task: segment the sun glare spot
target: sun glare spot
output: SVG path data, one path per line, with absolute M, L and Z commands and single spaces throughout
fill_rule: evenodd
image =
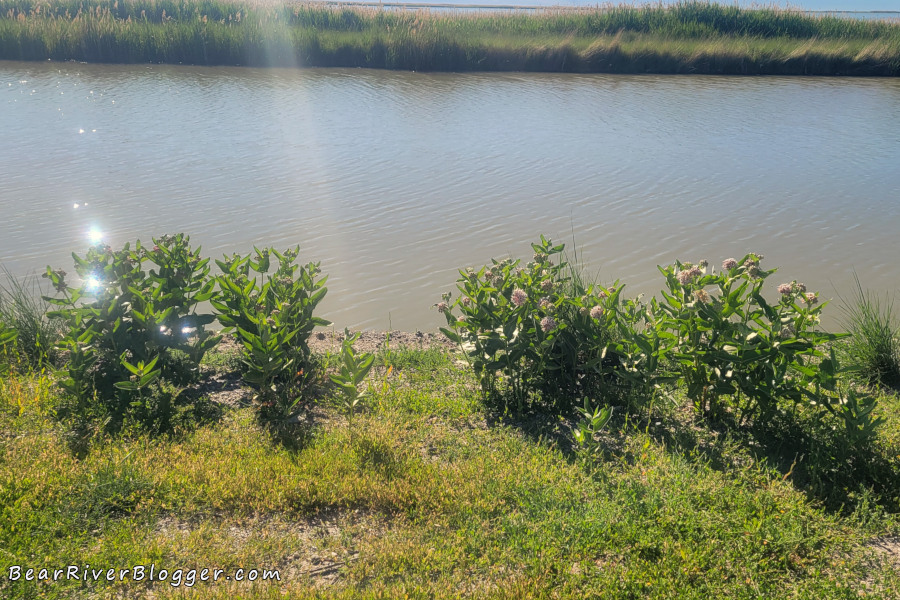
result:
M 79 208 L 79 203 L 74 203 L 73 206 L 74 210 L 75 209 Z
M 86 280 L 85 284 L 87 291 L 93 292 L 99 290 L 100 286 L 100 282 L 98 278 L 91 276 Z
M 102 239 L 102 233 L 99 229 L 95 228 L 91 228 L 88 233 L 88 237 L 91 243 L 95 244 L 99 243 Z
M 82 134 L 86 131 L 83 129 L 79 129 L 79 134 Z

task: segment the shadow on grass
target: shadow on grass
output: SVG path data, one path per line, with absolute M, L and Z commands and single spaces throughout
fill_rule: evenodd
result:
M 495 389 L 484 396 L 485 418 L 488 426 L 508 426 L 519 430 L 526 436 L 539 443 L 547 444 L 558 449 L 565 457 L 572 458 L 578 453 L 572 433 L 580 418 L 576 408 L 582 405 L 584 396 L 591 398 L 603 397 L 602 403 L 614 406 L 614 418 L 612 424 L 615 425 L 626 416 L 636 415 L 641 401 L 636 399 L 628 388 L 616 384 L 608 378 L 603 385 L 602 392 L 596 389 L 583 391 L 579 399 L 546 391 L 541 395 L 523 402 L 521 411 L 517 402 L 504 389 Z
M 598 438 L 601 444 L 599 460 L 636 460 L 627 450 L 626 437 L 639 433 L 646 434 L 671 453 L 722 472 L 732 472 L 758 463 L 772 467 L 810 500 L 821 505 L 830 513 L 849 515 L 864 505 L 892 514 L 900 511 L 900 453 L 880 436 L 865 444 L 855 444 L 836 420 L 820 416 L 783 414 L 779 418 L 740 427 L 726 418 L 717 422 L 699 418 L 687 407 L 679 408 L 667 416 L 648 415 L 647 407 L 621 397 L 610 403 L 614 407 L 612 419 Z M 487 421 L 489 425 L 513 427 L 539 443 L 546 443 L 556 448 L 569 460 L 576 460 L 580 454 L 572 433 L 580 418 L 574 407 L 564 413 L 532 406 L 520 413 L 512 411 L 500 395 L 488 401 Z
M 257 422 L 268 434 L 273 443 L 292 453 L 299 453 L 311 444 L 315 436 L 315 432 L 332 418 L 332 413 L 326 409 L 336 393 L 337 386 L 324 378 L 312 383 L 304 389 L 300 398 L 291 415 L 285 418 L 269 416 L 257 411 Z
M 189 387 L 181 390 L 169 396 L 171 403 L 165 412 L 152 419 L 145 419 L 140 423 L 132 418 L 101 417 L 88 410 L 81 410 L 64 404 L 56 407 L 56 419 L 65 426 L 64 438 L 69 452 L 79 460 L 86 458 L 98 441 L 109 436 L 137 437 L 147 434 L 154 438 L 161 438 L 176 441 L 182 439 L 199 428 L 219 423 L 224 417 L 227 407 L 213 400 L 198 387 Z
M 758 423 L 747 432 L 758 444 L 754 454 L 777 468 L 811 499 L 819 501 L 831 512 L 851 513 L 863 498 L 889 512 L 900 512 L 900 456 L 894 457 L 878 438 L 864 445 L 854 444 L 841 427 L 824 420 L 802 420 L 789 417 L 767 423 Z

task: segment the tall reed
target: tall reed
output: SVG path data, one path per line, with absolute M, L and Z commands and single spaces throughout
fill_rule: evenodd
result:
M 346 66 L 427 70 L 529 70 L 587 72 L 739 73 L 900 75 L 900 23 L 820 17 L 771 8 L 750 10 L 704 2 L 680 2 L 671 6 L 611 7 L 589 10 L 503 11 L 470 12 L 333 7 L 319 4 L 275 5 L 251 2 L 204 0 L 0 0 L 0 59 L 118 62 L 175 62 L 199 64 Z

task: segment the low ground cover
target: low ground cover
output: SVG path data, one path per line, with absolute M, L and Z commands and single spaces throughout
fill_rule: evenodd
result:
M 0 59 L 141 63 L 152 62 L 216 65 L 361 67 L 435 71 L 563 71 L 567 72 L 870 75 L 890 76 L 900 74 L 900 23 L 805 16 L 801 13 L 768 8 L 746 9 L 703 2 L 682 2 L 669 6 L 629 7 L 523 13 L 384 10 L 304 4 L 278 6 L 257 3 L 225 2 L 156 2 L 113 0 L 35 2 L 31 0 L 0 0 Z
M 485 405 L 476 377 L 448 351 L 394 347 L 397 363 L 379 361 L 369 375 L 370 396 L 350 429 L 340 411 L 338 390 L 326 386 L 300 422 L 274 429 L 260 422 L 249 404 L 250 388 L 214 421 L 195 430 L 163 436 L 96 436 L 84 458 L 74 457 L 53 414 L 56 395 L 48 378 L 28 373 L 5 379 L 0 387 L 0 511 L 0 589 L 5 598 L 170 597 L 243 598 L 306 597 L 341 598 L 451 597 L 678 598 L 725 597 L 892 598 L 900 591 L 900 565 L 895 546 L 900 524 L 885 504 L 867 491 L 867 481 L 845 491 L 843 508 L 828 508 L 797 476 L 807 463 L 799 455 L 793 468 L 773 462 L 738 433 L 707 428 L 688 411 L 658 410 L 640 415 L 619 407 L 602 435 L 603 451 L 586 462 L 570 441 L 575 420 L 537 413 L 513 416 Z M 59 568 L 69 565 L 119 569 L 151 564 L 168 571 L 166 581 L 66 581 L 35 583 L 9 577 L 11 568 Z M 888 423 L 880 430 L 876 454 L 900 467 L 900 399 L 884 394 L 878 407 Z M 281 581 L 200 581 L 202 568 L 218 568 L 231 577 L 240 569 L 278 570 Z M 220 374 L 229 361 L 215 359 L 211 353 L 207 375 Z

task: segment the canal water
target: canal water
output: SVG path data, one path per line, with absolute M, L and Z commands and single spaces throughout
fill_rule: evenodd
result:
M 71 251 L 84 252 L 92 230 L 113 246 L 183 230 L 212 258 L 265 246 L 301 246 L 301 259 L 319 261 L 330 278 L 322 313 L 339 327 L 434 330 L 442 321 L 431 306 L 453 287 L 458 267 L 483 264 L 493 257 L 530 257 L 529 243 L 544 234 L 575 248 L 589 275 L 605 282 L 621 279 L 631 294 L 653 294 L 663 283 L 655 265 L 707 258 L 713 265 L 753 250 L 767 255 L 764 265 L 780 267 L 772 285 L 797 278 L 830 299 L 851 294 L 854 271 L 865 286 L 883 294 L 900 289 L 900 79 L 574 75 L 570 74 L 432 74 L 344 69 L 271 69 L 0 62 L 0 263 L 17 277 L 57 265 L 71 271 Z

